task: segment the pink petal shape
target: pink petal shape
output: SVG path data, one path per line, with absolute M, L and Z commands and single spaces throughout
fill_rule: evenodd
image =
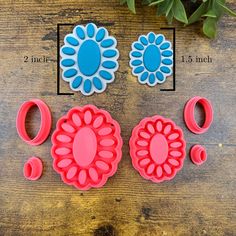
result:
M 98 116 L 94 121 L 93 123 L 93 127 L 95 128 L 99 128 L 103 123 L 104 118 L 102 116 Z
M 175 159 L 168 159 L 168 161 L 171 165 L 175 166 L 179 166 L 179 162 Z
M 171 174 L 172 171 L 169 165 L 168 164 L 164 164 L 164 169 L 167 174 Z
M 106 163 L 102 161 L 97 161 L 96 164 L 96 166 L 102 170 L 106 171 L 109 170 L 109 165 Z
M 137 155 L 142 156 L 144 156 L 148 154 L 149 152 L 146 150 L 139 150 L 137 153 Z
M 168 138 L 170 140 L 174 140 L 178 138 L 179 136 L 179 134 L 177 133 L 173 133 L 169 135 Z
M 148 131 L 152 134 L 156 133 L 155 132 L 155 130 L 152 124 L 148 124 L 147 127 Z
M 97 182 L 98 178 L 98 174 L 96 169 L 94 168 L 90 168 L 89 170 L 89 174 L 91 178 L 94 182 Z
M 87 179 L 87 174 L 85 170 L 81 170 L 79 173 L 78 178 L 79 183 L 82 185 L 84 185 Z
M 146 158 L 142 159 L 139 163 L 139 164 L 141 167 L 145 167 L 146 165 L 150 163 L 150 159 L 149 158 Z
M 101 129 L 98 131 L 98 133 L 99 135 L 104 136 L 110 134 L 112 131 L 113 130 L 109 127 L 105 127 Z
M 114 145 L 115 141 L 112 139 L 104 139 L 100 141 L 100 145 L 105 146 L 103 147 L 108 147 Z
M 168 124 L 164 129 L 164 131 L 163 131 L 166 136 L 169 132 L 170 132 L 172 128 L 170 124 Z
M 170 154 L 172 157 L 179 157 L 183 154 L 179 151 L 171 151 Z
M 58 162 L 57 166 L 60 168 L 64 168 L 69 166 L 72 162 L 72 160 L 70 159 L 63 159 L 59 162 Z
M 56 137 L 58 141 L 65 143 L 67 143 L 71 142 L 72 138 L 66 135 L 59 135 L 61 134 L 57 135 L 57 137 Z
M 150 164 L 147 169 L 147 174 L 150 174 L 148 175 L 152 174 L 155 168 L 155 164 Z
M 56 154 L 59 155 L 66 155 L 70 153 L 71 153 L 71 149 L 64 147 L 59 147 L 61 148 L 57 148 L 55 151 Z
M 86 124 L 90 124 L 92 120 L 92 115 L 90 110 L 87 110 L 84 115 L 84 120 Z
M 148 146 L 148 142 L 144 140 L 138 140 L 137 143 L 138 145 L 143 147 Z
M 100 157 L 108 159 L 113 157 L 113 153 L 110 151 L 100 151 L 99 154 Z
M 77 167 L 73 166 L 75 167 L 71 167 L 68 171 L 66 175 L 67 179 L 71 179 L 76 175 L 77 171 Z
M 79 115 L 80 114 L 74 113 L 72 116 L 72 120 L 74 124 L 78 127 L 81 126 L 81 122 L 82 124 L 81 119 Z
M 74 133 L 75 131 L 74 127 L 67 123 L 63 123 L 62 126 L 63 130 L 66 132 L 70 133 Z
M 160 166 L 158 166 L 156 170 L 157 177 L 161 178 L 160 177 L 162 176 L 163 172 L 162 167 Z
M 159 121 L 157 121 L 156 125 L 156 129 L 159 133 L 160 132 L 162 131 L 162 127 L 163 127 L 162 123 L 159 119 Z
M 182 143 L 180 142 L 172 142 L 170 145 L 170 147 L 174 148 L 178 148 L 182 146 Z
M 140 136 L 146 139 L 150 139 L 151 136 L 146 132 L 145 131 L 141 131 L 140 134 Z

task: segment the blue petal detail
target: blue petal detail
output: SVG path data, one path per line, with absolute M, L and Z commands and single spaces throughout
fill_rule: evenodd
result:
M 84 38 L 85 40 L 85 36 L 84 29 L 79 26 L 77 26 L 76 29 L 76 33 L 79 38 L 83 40 Z
M 108 72 L 104 70 L 101 70 L 99 73 L 99 74 L 103 79 L 107 80 L 111 80 L 112 79 L 112 75 Z
M 149 74 L 148 72 L 144 72 L 141 76 L 140 79 L 141 81 L 145 81 L 147 78 Z
M 92 38 L 94 36 L 95 28 L 94 30 L 94 25 L 90 23 L 90 24 L 87 25 L 87 33 L 90 38 Z
M 118 51 L 114 50 L 110 49 L 112 50 L 107 50 L 103 52 L 103 56 L 109 58 L 113 57 L 117 55 L 117 52 Z
M 163 35 L 159 35 L 156 40 L 155 42 L 157 46 L 158 45 L 162 43 L 164 39 Z
M 173 52 L 170 50 L 166 50 L 162 52 L 162 56 L 169 57 L 173 55 Z
M 103 87 L 102 83 L 100 79 L 96 77 L 93 78 L 93 83 L 95 87 L 99 90 L 101 90 Z
M 70 47 L 63 47 L 62 50 L 63 53 L 67 55 L 74 55 L 76 53 L 74 49 Z
M 74 46 L 78 46 L 79 44 L 78 40 L 71 36 L 67 36 L 66 39 L 66 40 L 70 45 Z
M 147 37 L 141 36 L 140 38 L 140 42 L 145 45 L 149 44 L 148 43 L 147 39 L 145 38 Z
M 86 79 L 84 83 L 84 90 L 87 94 L 88 93 L 91 91 L 92 85 L 91 81 L 88 79 Z
M 151 32 L 148 37 L 150 43 L 153 43 L 155 40 L 155 34 L 152 32 Z
M 101 46 L 105 48 L 111 47 L 114 43 L 114 40 L 110 39 L 106 39 L 101 42 Z
M 145 68 L 142 66 L 137 67 L 134 71 L 134 73 L 138 74 L 139 73 L 143 72 Z
M 161 51 L 162 50 L 164 50 L 170 47 L 170 43 L 166 42 L 164 43 L 160 46 Z
M 100 28 L 97 33 L 96 36 L 96 41 L 99 42 L 103 40 L 105 36 L 105 29 L 104 28 Z
M 143 45 L 139 43 L 135 43 L 134 46 L 137 50 L 143 50 L 144 49 Z
M 137 51 L 134 51 L 130 54 L 134 57 L 141 57 L 142 55 L 143 54 Z
M 83 78 L 81 76 L 77 76 L 73 81 L 72 83 L 72 87 L 75 89 L 76 89 L 81 85 Z
M 164 66 L 163 66 L 159 69 L 164 73 L 170 73 L 171 71 L 168 67 Z
M 149 78 L 149 82 L 150 84 L 154 84 L 155 82 L 155 78 L 154 74 L 150 74 Z
M 105 68 L 110 69 L 114 69 L 115 68 L 117 64 L 115 62 L 111 61 L 106 61 L 102 63 L 102 66 Z
M 164 77 L 162 73 L 158 71 L 156 73 L 156 77 L 159 81 L 163 81 L 164 79 Z
M 71 59 L 63 59 L 61 62 L 62 65 L 66 67 L 70 67 L 74 65 L 75 63 L 75 61 Z
M 138 66 L 142 64 L 142 61 L 140 60 L 133 60 L 131 63 L 132 66 Z
M 64 77 L 69 78 L 70 78 L 76 75 L 77 74 L 77 70 L 75 69 L 70 69 L 64 72 Z
M 166 65 L 172 65 L 173 61 L 170 59 L 165 59 L 161 61 L 163 62 L 162 63 Z

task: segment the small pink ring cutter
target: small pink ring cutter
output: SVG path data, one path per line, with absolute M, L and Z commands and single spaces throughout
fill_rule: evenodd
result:
M 190 131 L 196 134 L 202 134 L 206 132 L 208 130 L 212 123 L 213 119 L 213 109 L 211 104 L 209 100 L 203 97 L 196 96 L 196 97 L 191 98 L 186 104 L 184 110 L 184 120 L 186 125 Z M 202 127 L 199 126 L 196 121 L 194 115 L 194 110 L 197 103 L 200 103 L 202 106 L 204 110 L 205 114 L 205 119 L 204 123 Z
M 43 165 L 41 160 L 39 158 L 35 157 L 30 157 L 26 163 L 25 163 L 23 171 L 24 177 L 29 180 L 37 180 L 41 177 L 43 169 Z
M 42 100 L 38 99 L 34 99 L 25 102 L 22 104 L 18 112 L 16 120 L 16 125 L 17 131 L 22 140 L 26 142 L 26 143 L 30 145 L 35 146 L 42 144 L 47 138 L 50 132 L 52 120 L 51 117 L 51 113 L 48 107 Z M 41 123 L 40 128 L 36 136 L 32 139 L 28 136 L 25 126 L 25 122 L 27 114 L 31 107 L 35 106 L 35 105 L 39 108 L 41 116 Z
M 200 165 L 204 163 L 207 159 L 207 155 L 206 150 L 203 146 L 199 145 L 195 145 L 191 148 L 190 153 L 190 157 L 193 163 L 197 165 Z

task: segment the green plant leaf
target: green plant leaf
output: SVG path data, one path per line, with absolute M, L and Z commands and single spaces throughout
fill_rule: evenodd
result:
M 157 14 L 158 16 L 165 15 L 167 11 L 169 6 L 173 0 L 166 0 L 158 4 L 157 10 Z
M 223 3 L 222 3 L 219 1 L 216 2 L 221 6 L 224 11 L 225 12 L 229 14 L 231 16 L 236 17 L 236 13 L 230 9 Z
M 207 17 L 204 22 L 203 27 L 203 31 L 206 36 L 212 39 L 216 37 L 217 29 L 217 19 L 215 18 Z
M 173 16 L 173 12 L 171 9 L 169 13 L 166 17 L 168 22 L 168 24 L 172 24 L 174 15 Z
M 212 9 L 210 10 L 205 14 L 202 16 L 207 17 L 216 18 L 217 16 L 213 10 Z
M 209 3 L 202 3 L 194 13 L 190 16 L 188 20 L 188 24 L 192 24 L 199 20 L 200 20 L 201 16 L 205 14 L 207 12 L 208 4 Z
M 174 18 L 181 22 L 185 23 L 186 25 L 188 22 L 188 21 L 186 13 L 184 6 L 181 1 L 182 0 L 174 0 L 172 10 L 173 8 L 173 12 Z
M 127 4 L 129 9 L 134 13 L 136 13 L 135 8 L 135 0 L 127 0 Z
M 128 1 L 126 0 L 120 0 L 120 4 L 122 4 L 122 5 L 126 3 Z
M 153 6 L 165 1 L 166 0 L 157 0 L 159 1 L 155 1 L 149 4 L 149 6 Z

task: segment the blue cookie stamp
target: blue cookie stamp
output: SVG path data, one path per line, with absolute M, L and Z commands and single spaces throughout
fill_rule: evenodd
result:
M 132 50 L 130 53 L 130 65 L 132 68 L 132 74 L 138 77 L 138 81 L 142 84 L 147 84 L 150 86 L 154 86 L 158 83 L 160 84 L 165 82 L 166 78 L 172 74 L 173 58 L 173 52 L 171 42 L 165 40 L 164 35 L 160 34 L 155 35 L 152 31 L 147 35 L 141 35 L 137 41 L 133 42 L 132 46 Z
M 79 91 L 85 95 L 90 95 L 94 93 L 102 93 L 106 88 L 108 83 L 114 82 L 115 77 L 114 73 L 119 67 L 117 60 L 119 56 L 119 52 L 116 48 L 117 42 L 115 38 L 109 35 L 108 31 L 103 27 L 97 27 L 94 23 L 90 23 L 85 26 L 79 25 L 74 28 L 73 33 L 65 36 L 63 45 L 60 50 L 60 55 L 61 57 L 60 66 L 63 70 L 62 75 L 62 79 L 70 83 L 70 88 L 74 91 Z

